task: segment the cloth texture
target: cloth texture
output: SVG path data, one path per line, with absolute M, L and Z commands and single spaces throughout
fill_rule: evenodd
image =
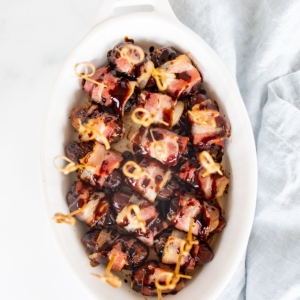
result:
M 215 50 L 225 64 L 238 85 L 249 115 L 255 137 L 258 157 L 258 192 L 255 218 L 246 254 L 228 285 L 217 300 L 285 300 L 300 299 L 300 70 L 300 0 L 169 0 L 172 7 L 179 20 L 197 33 Z

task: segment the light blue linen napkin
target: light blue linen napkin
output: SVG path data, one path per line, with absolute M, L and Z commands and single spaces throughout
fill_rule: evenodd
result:
M 169 0 L 174 12 L 181 21 L 201 36 L 219 55 L 237 82 L 249 114 L 257 144 L 258 164 L 259 169 L 257 207 L 254 223 L 246 255 L 228 285 L 217 300 L 285 300 L 300 299 L 300 70 L 300 20 L 300 0 L 294 0 Z

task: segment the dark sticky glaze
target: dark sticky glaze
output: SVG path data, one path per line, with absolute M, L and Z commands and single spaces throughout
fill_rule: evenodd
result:
M 206 238 L 208 234 L 210 224 L 211 220 L 209 216 L 207 216 L 207 212 L 204 206 L 204 205 L 203 201 L 200 200 L 201 207 L 200 208 L 200 212 L 196 218 L 194 222 L 199 223 L 200 227 L 198 235 L 201 237 Z
M 79 160 L 84 157 L 90 152 L 93 150 L 94 143 L 92 142 L 81 142 L 72 141 L 65 146 L 65 152 L 66 156 L 74 162 L 79 163 Z
M 122 171 L 118 169 L 114 169 L 110 175 L 109 173 L 109 175 L 105 181 L 103 186 L 108 189 L 112 191 L 117 191 L 120 187 L 123 181 L 124 177 Z
M 170 209 L 170 201 L 159 201 L 157 205 L 156 204 L 156 208 L 159 212 L 163 219 L 167 219 L 167 216 Z M 170 200 L 169 198 L 168 200 Z
M 151 59 L 153 62 L 155 66 L 155 68 L 159 67 L 165 63 L 169 61 L 173 60 L 180 55 L 182 54 L 172 47 L 164 47 L 159 49 L 158 49 L 151 53 Z
M 135 238 L 127 234 L 121 234 L 114 230 L 108 230 L 92 229 L 85 234 L 81 240 L 82 244 L 86 246 L 90 254 L 99 253 L 100 255 L 95 257 L 101 261 L 95 261 L 95 263 L 99 263 L 108 264 L 108 260 L 109 252 L 115 248 L 119 250 L 119 253 L 125 254 L 126 263 L 123 269 L 127 269 L 131 270 L 139 266 L 147 259 L 149 252 L 148 247 L 139 241 Z M 101 245 L 99 245 L 99 235 L 102 233 Z
M 165 243 L 167 242 L 169 236 L 171 236 L 171 234 L 174 228 L 173 227 L 169 227 L 163 231 L 155 238 L 154 249 L 156 253 L 160 256 L 162 256 L 164 252 Z
M 156 199 L 160 201 L 168 201 L 172 198 L 171 197 L 175 195 L 176 191 L 178 191 L 182 187 L 177 179 L 173 176 L 169 181 L 158 194 Z
M 121 190 L 113 194 L 111 201 L 113 207 L 116 213 L 120 213 L 124 207 L 128 204 L 129 201 L 131 196 L 132 196 L 132 192 L 124 190 L 121 189 Z
M 168 265 L 164 264 L 157 261 L 150 261 L 145 263 L 133 272 L 132 280 L 133 280 L 132 284 L 132 288 L 136 291 L 141 293 L 146 296 L 153 296 L 157 295 L 157 291 L 155 285 L 155 278 L 153 275 L 159 271 L 164 272 L 162 271 L 173 272 L 175 267 Z M 181 278 L 176 285 L 175 289 L 171 290 L 167 290 L 163 291 L 163 294 L 175 294 L 184 287 L 184 283 Z
M 110 90 L 110 94 L 112 99 L 114 103 L 114 108 L 116 112 L 120 115 L 122 115 L 122 110 L 125 105 L 126 110 L 130 111 L 131 107 L 130 110 L 126 105 L 129 100 L 130 87 L 129 80 L 124 78 L 121 78 L 116 84 L 114 89 Z
M 205 240 L 201 239 L 199 240 L 199 244 L 193 247 L 192 251 L 196 254 L 195 257 L 196 263 L 199 265 L 204 265 L 211 261 L 213 259 L 214 255 L 212 250 L 208 243 Z
M 110 226 L 115 224 L 115 215 L 111 208 L 110 203 L 106 196 L 103 192 L 98 191 L 93 187 L 86 183 L 81 181 L 78 181 L 73 183 L 69 192 L 67 193 L 66 198 L 70 211 L 72 212 L 86 205 L 91 201 L 98 201 L 97 205 L 93 208 L 92 212 L 90 206 L 85 209 L 89 211 L 90 218 L 82 217 L 80 213 L 76 216 L 78 218 L 86 223 L 90 227 L 96 226 L 97 227 Z

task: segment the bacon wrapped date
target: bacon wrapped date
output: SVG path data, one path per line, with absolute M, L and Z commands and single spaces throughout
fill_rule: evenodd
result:
M 198 96 L 193 97 L 193 102 L 196 103 L 192 108 L 187 114 L 189 122 L 191 127 L 191 131 L 192 143 L 200 150 L 211 150 L 212 145 L 216 144 L 222 148 L 224 148 L 224 140 L 230 136 L 230 127 L 223 116 L 220 115 L 218 106 L 216 102 L 212 100 L 208 99 L 198 99 L 202 97 Z
M 154 202 L 158 194 L 168 182 L 171 176 L 171 171 L 164 165 L 158 161 L 152 158 L 144 158 L 139 164 L 140 167 L 145 170 L 146 174 L 139 177 L 139 179 L 130 178 L 126 178 L 126 182 L 129 186 L 129 187 L 138 192 L 150 202 Z
M 106 138 L 109 143 L 115 143 L 119 141 L 124 135 L 123 123 L 119 118 L 103 110 L 100 105 L 96 104 L 90 105 L 84 105 L 77 107 L 72 110 L 71 117 L 71 121 L 73 126 L 78 133 L 79 131 L 79 139 L 86 142 L 92 140 L 96 141 L 104 145 L 103 138 L 98 134 L 100 133 Z
M 136 291 L 141 293 L 146 296 L 153 296 L 157 295 L 157 290 L 155 284 L 155 280 L 156 276 L 162 272 L 173 272 L 175 267 L 168 265 L 164 264 L 157 261 L 148 261 L 142 265 L 137 269 L 133 273 L 132 280 L 132 288 Z M 181 278 L 176 285 L 175 289 L 171 290 L 165 290 L 161 292 L 164 294 L 174 294 L 181 290 L 184 286 L 184 282 L 182 278 Z M 161 276 L 160 280 L 160 284 L 165 284 L 165 277 Z
M 131 41 L 126 41 L 116 45 L 110 52 L 109 50 L 107 57 L 111 67 L 120 75 L 125 75 L 132 79 L 137 80 L 140 89 L 144 89 L 151 75 L 154 65 L 147 54 L 138 46 L 134 46 Z M 120 54 L 122 50 L 126 53 L 125 57 Z
M 155 240 L 154 247 L 155 252 L 161 257 L 163 263 L 168 264 L 176 264 L 178 259 L 178 254 L 180 251 L 180 246 L 182 242 L 186 237 L 186 233 L 176 229 L 169 227 L 158 235 Z M 199 239 L 198 244 L 194 244 L 189 254 L 184 254 L 181 260 L 181 265 L 184 269 L 191 270 L 195 268 L 197 264 L 199 265 L 203 265 L 209 262 L 213 259 L 213 253 L 210 247 L 206 241 Z
M 96 70 L 95 74 L 90 78 L 102 84 L 98 85 L 87 80 L 84 85 L 84 91 L 91 96 L 92 100 L 104 106 L 112 107 L 116 114 L 122 116 L 126 110 L 126 108 L 129 104 L 135 97 L 135 88 L 137 85 L 137 81 L 130 81 L 125 78 L 119 78 L 114 75 L 110 67 L 104 67 Z
M 188 141 L 188 137 L 181 136 L 171 131 L 165 129 L 159 128 L 140 127 L 140 129 L 132 136 L 131 141 L 133 145 L 133 149 L 135 152 L 138 151 L 143 155 L 150 156 L 158 160 L 164 164 L 170 166 L 175 166 L 178 162 L 181 155 L 185 150 L 187 146 Z M 164 151 L 158 152 L 155 147 L 157 142 L 163 143 L 163 147 L 162 147 Z
M 103 227 L 110 226 L 115 224 L 115 214 L 111 207 L 110 203 L 104 192 L 96 190 L 95 188 L 81 181 L 76 181 L 78 182 L 74 182 L 66 196 L 67 203 L 69 207 L 70 213 L 81 208 L 84 209 L 76 214 L 76 218 L 86 223 L 90 227 Z
M 78 171 L 78 178 L 85 181 L 98 188 L 100 188 L 104 186 L 115 191 L 121 184 L 123 176 L 119 170 L 117 170 L 120 166 L 124 156 L 113 150 L 106 150 L 104 146 L 96 142 L 95 144 L 85 143 L 72 142 L 65 147 L 66 154 L 70 159 L 77 163 L 81 163 L 84 167 Z
M 225 175 L 221 175 L 217 173 L 207 175 L 203 177 L 202 175 L 205 173 L 205 169 L 199 164 L 194 160 L 190 160 L 182 165 L 177 175 L 179 177 L 186 182 L 192 186 L 195 190 L 198 193 L 207 200 L 211 200 L 219 198 L 223 195 L 226 190 L 229 183 L 229 179 Z
M 166 88 L 167 93 L 173 97 L 178 98 L 186 96 L 191 94 L 196 93 L 200 90 L 202 79 L 201 75 L 198 69 L 193 65 L 191 59 L 185 54 L 183 54 L 178 56 L 174 59 L 163 64 L 157 69 L 164 73 L 169 74 L 173 74 L 176 76 L 167 76 L 166 78 L 167 90 Z
M 92 262 L 98 264 L 103 264 L 107 265 L 109 261 L 114 254 L 115 260 L 112 269 L 116 271 L 120 271 L 123 269 L 127 269 L 131 270 L 139 266 L 147 259 L 149 252 L 148 247 L 138 240 L 130 235 L 126 234 L 121 234 L 114 230 L 109 230 L 105 229 L 101 230 L 97 229 L 92 229 L 83 236 L 81 241 L 84 246 L 86 246 L 90 254 L 89 257 Z
M 170 209 L 168 216 L 169 221 L 170 220 L 172 225 L 176 228 L 183 231 L 188 232 L 190 223 L 190 219 L 193 218 L 194 222 L 192 230 L 192 235 L 205 239 L 212 232 L 217 228 L 219 224 L 220 212 L 218 208 L 210 205 L 205 201 L 196 199 L 193 195 L 186 194 L 184 195 L 178 193 L 177 197 L 171 200 Z
M 118 213 L 116 220 L 117 224 L 131 233 L 137 238 L 143 242 L 148 246 L 152 246 L 154 242 L 154 237 L 158 234 L 169 225 L 163 220 L 155 206 L 145 199 L 136 193 L 130 194 L 122 191 L 114 194 L 113 199 L 112 197 L 113 206 L 117 207 Z M 139 207 L 142 219 L 146 222 L 144 233 L 141 228 L 131 223 L 127 216 L 130 205 L 136 205 Z

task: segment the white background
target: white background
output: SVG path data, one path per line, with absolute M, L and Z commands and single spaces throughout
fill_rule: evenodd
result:
M 46 218 L 45 210 L 40 187 L 38 158 L 39 154 L 39 142 L 42 122 L 45 108 L 53 82 L 63 62 L 71 51 L 93 26 L 101 0 L 82 1 L 74 0 L 53 0 L 49 1 L 19 0 L 0 0 L 0 135 L 1 139 L 0 154 L 1 164 L 0 187 L 1 210 L 0 279 L 0 300 L 23 299 L 37 300 L 84 299 L 91 299 L 76 280 L 62 258 L 55 243 Z

